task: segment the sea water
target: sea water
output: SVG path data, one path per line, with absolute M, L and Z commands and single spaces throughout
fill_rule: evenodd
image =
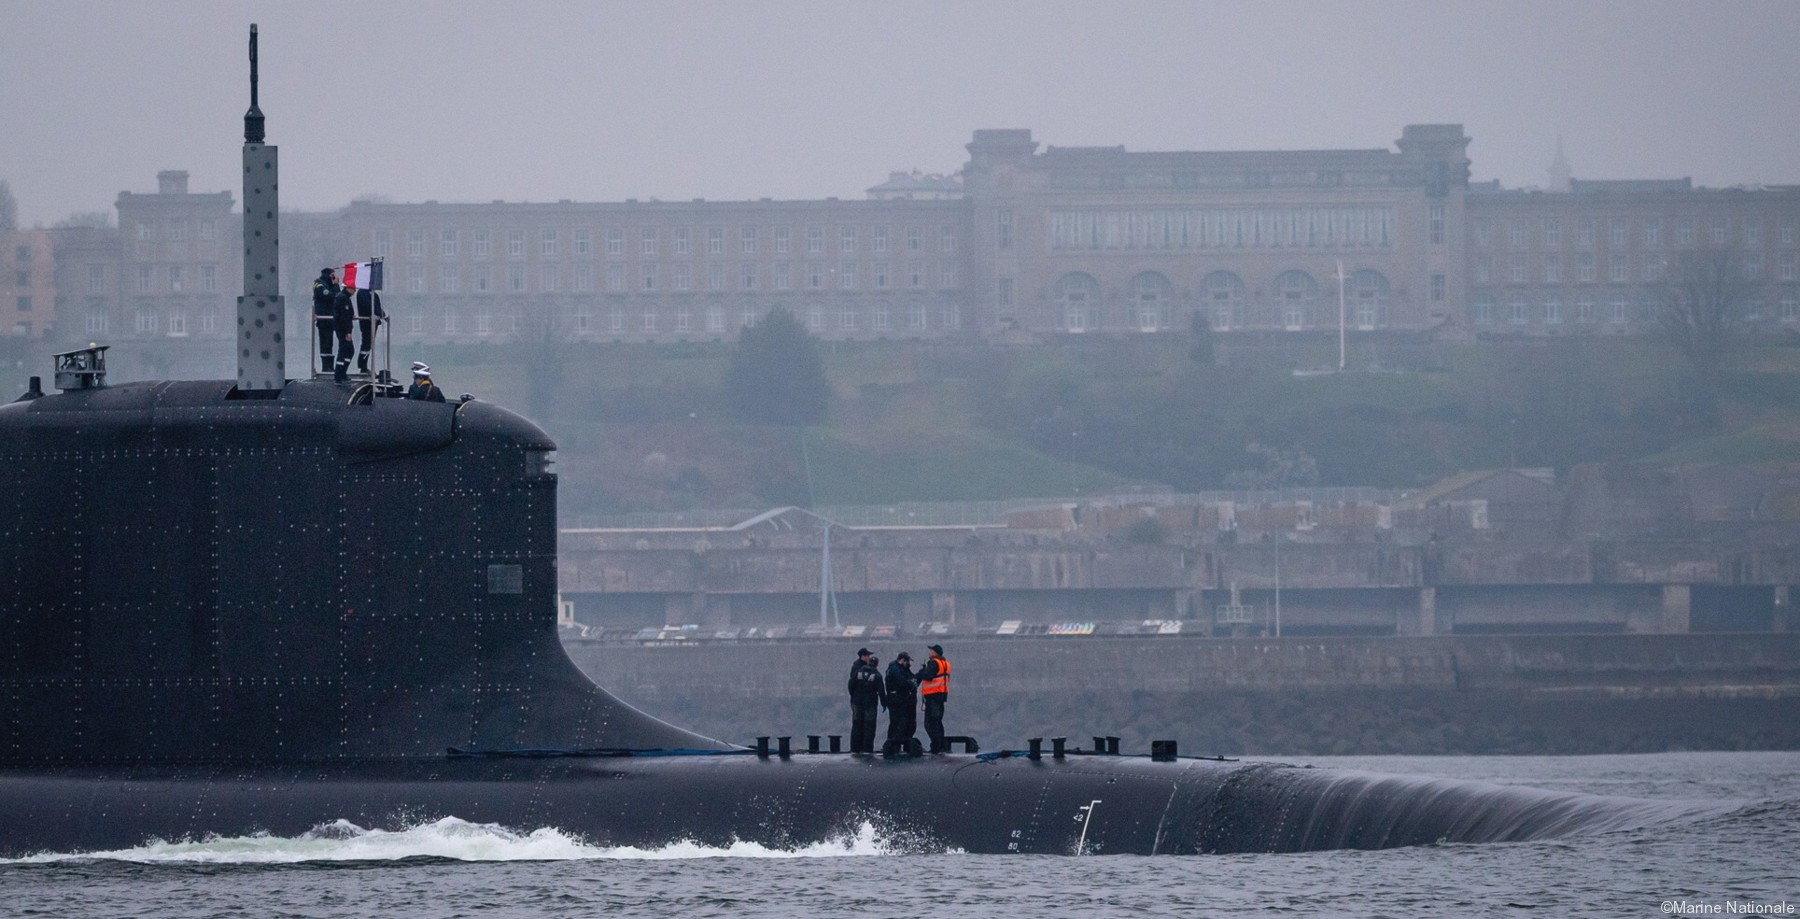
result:
M 793 852 L 742 844 L 720 848 L 681 844 L 651 850 L 598 847 L 551 827 L 501 827 L 445 818 L 396 832 L 371 831 L 340 821 L 299 836 L 150 841 L 128 851 L 45 854 L 0 862 L 0 916 L 18 917 L 653 916 L 659 917 L 986 916 L 1044 917 L 1310 915 L 1341 917 L 1534 915 L 1548 916 L 1800 915 L 1800 752 L 1571 757 L 1294 757 L 1285 761 L 1344 769 L 1644 799 L 1667 806 L 1632 807 L 1638 818 L 1606 831 L 1524 843 L 1426 846 L 1391 850 L 1219 856 L 1020 856 L 888 853 L 870 828 Z

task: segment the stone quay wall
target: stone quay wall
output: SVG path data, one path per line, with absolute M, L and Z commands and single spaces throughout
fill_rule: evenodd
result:
M 1119 736 L 1124 752 L 1145 752 L 1153 739 L 1174 739 L 1184 754 L 1577 754 L 1712 749 L 1800 749 L 1800 634 L 1688 635 L 1436 636 L 1399 638 L 1213 639 L 1191 637 L 887 639 L 877 641 L 613 643 L 564 638 L 570 657 L 595 681 L 646 712 L 721 739 L 748 744 L 758 735 L 792 736 L 802 748 L 808 734 L 849 733 L 845 681 L 858 644 L 868 644 L 885 662 L 902 649 L 923 660 L 926 641 L 943 641 L 955 667 L 946 721 L 950 733 L 977 736 L 984 749 L 1022 749 L 1029 738 L 1067 736 L 1073 746 L 1090 747 L 1092 736 Z

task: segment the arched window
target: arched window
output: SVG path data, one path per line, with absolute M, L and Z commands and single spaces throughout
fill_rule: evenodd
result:
M 1220 330 L 1241 327 L 1245 324 L 1244 308 L 1245 300 L 1245 285 L 1239 276 L 1232 272 L 1220 270 L 1209 273 L 1201 281 L 1202 297 L 1213 329 Z
M 1295 330 L 1316 325 L 1315 307 L 1318 295 L 1318 284 L 1308 273 L 1297 270 L 1290 270 L 1280 275 L 1276 280 L 1275 288 L 1281 314 L 1281 322 L 1284 329 Z
M 1062 275 L 1054 287 L 1054 298 L 1062 312 L 1064 328 L 1070 332 L 1078 333 L 1099 328 L 1100 286 L 1092 276 L 1077 271 Z
M 1385 276 L 1379 272 L 1371 269 L 1360 269 L 1351 274 L 1349 294 L 1356 324 L 1361 329 L 1371 329 L 1389 324 L 1390 285 Z
M 1145 332 L 1154 332 L 1170 328 L 1170 318 L 1171 284 L 1165 276 L 1158 272 L 1146 271 L 1135 276 L 1131 283 L 1132 299 L 1139 330 Z

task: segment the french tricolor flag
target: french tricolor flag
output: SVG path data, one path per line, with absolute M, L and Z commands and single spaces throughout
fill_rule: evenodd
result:
M 382 290 L 382 261 L 345 264 L 341 272 L 341 282 L 345 287 L 373 291 Z

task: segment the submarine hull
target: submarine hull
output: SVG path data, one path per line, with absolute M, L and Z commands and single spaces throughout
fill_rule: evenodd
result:
M 1051 758 L 951 756 L 893 760 L 825 754 L 764 759 L 746 754 L 449 758 L 441 762 L 320 763 L 259 767 L 224 765 L 102 767 L 0 772 L 0 856 L 123 850 L 149 842 L 268 834 L 291 837 L 344 820 L 363 828 L 396 830 L 449 817 L 526 831 L 550 826 L 597 846 L 656 848 L 683 841 L 721 847 L 740 841 L 787 849 L 853 836 L 866 823 L 887 851 L 1049 854 L 1196 854 L 1388 847 L 1448 842 L 1518 841 L 1628 826 L 1668 816 L 1647 803 L 1446 781 L 1339 773 L 1273 764 L 1242 764 L 1192 760 L 1169 763 L 1116 755 Z

